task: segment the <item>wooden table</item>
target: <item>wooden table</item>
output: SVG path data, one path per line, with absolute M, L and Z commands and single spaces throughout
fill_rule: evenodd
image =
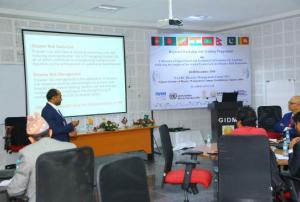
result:
M 217 147 L 217 143 L 213 143 L 209 145 L 204 145 L 198 146 L 193 149 L 198 150 L 205 152 L 200 156 L 209 158 L 213 160 L 217 160 L 216 156 L 215 155 L 211 155 L 208 153 L 217 153 L 218 151 Z M 277 164 L 280 166 L 283 166 L 288 165 L 288 160 L 277 160 Z M 283 154 L 283 150 L 281 149 L 275 149 L 274 152 L 276 154 Z
M 152 127 L 134 128 L 121 129 L 114 131 L 106 131 L 96 132 L 81 134 L 75 137 L 71 137 L 71 142 L 75 144 L 77 147 L 88 146 L 92 147 L 94 151 L 94 156 L 101 156 L 114 154 L 127 152 L 138 151 L 144 151 L 148 156 L 148 160 L 154 160 L 153 149 L 153 128 L 157 128 L 159 126 L 150 126 Z
M 210 153 L 217 153 L 218 151 L 217 147 L 217 143 L 211 143 L 209 146 L 209 144 L 198 146 L 193 149 L 198 150 L 199 150 L 203 152 L 204 153 L 200 156 L 210 158 L 212 160 L 217 160 L 216 155 L 210 155 Z

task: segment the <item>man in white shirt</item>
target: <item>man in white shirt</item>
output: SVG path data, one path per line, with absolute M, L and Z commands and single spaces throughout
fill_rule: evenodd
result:
M 29 140 L 32 144 L 28 145 L 19 151 L 20 157 L 15 174 L 7 188 L 8 196 L 18 196 L 24 194 L 29 198 L 29 202 L 36 202 L 36 161 L 38 157 L 42 154 L 46 152 L 75 148 L 76 146 L 72 143 L 58 141 L 51 138 L 52 134 L 52 130 L 49 127 L 48 123 L 43 119 L 39 113 L 36 113 L 27 117 L 27 132 Z

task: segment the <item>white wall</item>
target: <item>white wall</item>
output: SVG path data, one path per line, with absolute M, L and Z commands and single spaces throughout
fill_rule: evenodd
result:
M 13 18 L 8 18 L 0 17 L 0 64 L 23 64 L 23 56 L 21 30 L 23 28 L 30 29 L 73 32 L 107 34 L 124 35 L 126 46 L 126 59 L 128 92 L 128 112 L 126 115 L 131 119 L 140 117 L 144 114 L 150 114 L 149 99 L 148 55 L 148 36 L 159 31 L 154 29 L 149 29 L 122 27 L 96 26 L 90 25 L 62 23 Z M 242 33 L 250 36 L 252 48 L 251 52 L 253 87 L 253 107 L 264 105 L 264 84 L 265 80 L 277 80 L 281 79 L 296 78 L 296 94 L 300 94 L 300 79 L 297 80 L 300 76 L 300 17 L 296 17 L 247 27 L 233 30 L 226 31 L 226 33 Z M 206 109 L 198 109 L 196 110 L 181 110 L 155 111 L 154 116 L 157 124 L 166 123 L 171 127 L 182 126 L 200 130 L 204 136 L 210 132 L 210 112 Z M 0 168 L 15 161 L 16 155 L 7 155 L 3 148 L 3 125 L 1 125 L 0 132 Z M 106 117 L 113 120 L 118 121 L 125 115 L 123 113 L 118 115 L 111 115 Z M 0 106 L 3 102 L 1 100 L 6 98 L 0 98 Z
M 253 107 L 257 107 L 265 104 L 265 81 L 268 80 L 272 81 L 281 80 L 296 79 L 295 88 L 296 95 L 300 95 L 300 17 L 293 17 L 295 18 L 290 18 L 242 28 L 227 31 L 223 33 L 243 33 L 250 36 L 251 44 L 252 48 L 251 49 L 252 74 L 253 82 Z

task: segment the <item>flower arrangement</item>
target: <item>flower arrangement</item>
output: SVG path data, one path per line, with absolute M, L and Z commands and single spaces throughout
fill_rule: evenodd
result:
M 96 130 L 99 129 L 104 129 L 106 131 L 114 131 L 118 129 L 119 125 L 116 123 L 109 120 L 103 120 L 103 121 L 97 128 L 96 126 Z
M 133 122 L 133 125 L 139 127 L 144 127 L 153 126 L 155 122 L 153 122 L 155 121 L 149 118 L 149 117 L 145 115 L 143 119 L 138 119 L 138 120 Z

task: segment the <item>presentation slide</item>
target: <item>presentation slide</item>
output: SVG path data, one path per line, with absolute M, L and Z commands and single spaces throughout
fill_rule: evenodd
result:
M 60 89 L 62 96 L 62 102 L 60 109 L 64 116 L 75 116 L 127 112 L 126 101 L 125 55 L 124 48 L 124 36 L 112 36 L 53 32 L 26 30 L 22 30 L 25 62 L 26 98 L 27 114 L 31 114 L 35 112 L 40 112 L 47 102 L 46 95 L 48 90 L 52 88 Z
M 151 36 L 150 41 L 150 59 L 151 109 L 155 110 L 172 109 L 205 108 L 210 103 L 214 101 L 222 101 L 222 92 L 238 92 L 238 100 L 247 105 L 251 105 L 251 81 L 250 50 L 249 37 L 245 36 L 219 35 L 176 34 L 169 35 L 159 35 Z

